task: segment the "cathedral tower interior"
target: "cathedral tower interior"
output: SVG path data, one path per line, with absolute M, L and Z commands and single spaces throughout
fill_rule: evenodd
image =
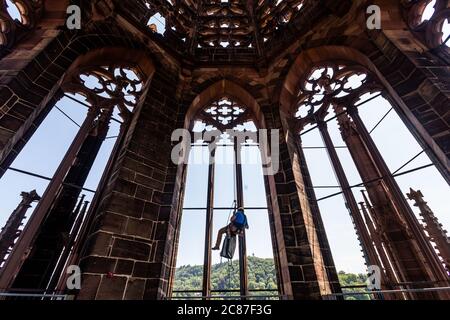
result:
M 450 201 L 450 0 L 0 0 L 0 300 L 28 298 L 91 300 L 262 299 L 297 300 L 450 300 Z M 230 226 L 221 252 L 214 248 L 217 233 L 233 219 L 242 207 L 249 225 L 230 236 Z M 230 258 L 223 254 L 230 244 L 236 246 Z M 348 283 L 351 274 L 358 274 L 359 282 Z

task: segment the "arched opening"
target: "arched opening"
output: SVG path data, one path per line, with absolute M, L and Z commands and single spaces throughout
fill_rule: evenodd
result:
M 409 7 L 408 18 L 409 16 L 409 25 L 413 30 L 423 34 L 423 39 L 426 43 L 426 44 L 432 48 L 442 47 L 444 49 L 450 47 L 450 12 L 446 0 L 420 0 Z
M 8 201 L 2 202 L 2 212 L 12 212 L 17 205 L 20 192 L 34 190 L 33 194 L 40 195 L 30 203 L 21 202 L 8 221 L 10 231 L 18 230 L 17 235 L 10 234 L 2 251 L 2 262 L 1 287 L 14 291 L 31 290 L 36 293 L 51 293 L 64 288 L 65 269 L 78 259 L 76 246 L 81 246 L 79 239 L 85 237 L 102 190 L 108 181 L 112 164 L 134 117 L 153 72 L 153 66 L 147 56 L 139 51 L 110 48 L 108 55 L 104 55 L 105 49 L 95 50 L 77 59 L 61 81 L 60 98 L 55 105 L 50 104 L 45 112 L 40 116 L 44 118 L 41 125 L 6 171 L 0 182 L 0 187 L 4 193 L 9 194 Z M 124 58 L 123 63 L 113 62 L 115 53 Z M 21 253 L 24 248 L 30 248 L 30 254 L 25 258 Z M 33 210 L 26 219 L 28 206 L 32 206 Z M 7 217 L 2 215 L 1 222 Z
M 23 16 L 20 9 L 19 4 L 20 6 L 20 2 L 14 2 L 10 0 L 6 0 L 6 9 L 8 13 L 13 20 L 17 20 L 18 22 L 23 23 Z M 22 4 L 22 6 L 22 12 L 24 9 Z
M 176 269 L 173 278 L 172 299 L 280 299 L 277 276 L 278 270 L 277 254 L 273 250 L 273 229 L 266 194 L 263 167 L 264 158 L 260 155 L 265 150 L 260 143 L 257 105 L 244 90 L 229 81 L 222 81 L 211 87 L 214 96 L 203 93 L 196 99 L 187 117 L 186 127 L 190 128 L 190 134 L 193 138 L 185 166 L 187 172 L 179 230 L 177 238 Z M 218 237 L 218 231 L 229 224 L 234 212 L 240 207 L 244 208 L 250 228 L 236 235 L 237 245 L 234 257 L 229 259 L 221 257 L 224 238 Z M 243 104 L 243 100 L 249 101 L 250 106 Z M 219 246 L 221 250 L 212 250 Z
M 400 288 L 406 291 L 401 294 L 372 295 L 372 298 L 393 299 L 411 298 L 416 295 L 408 290 L 422 287 L 426 281 L 428 287 L 435 287 L 437 282 L 447 284 L 448 265 L 445 261 L 444 247 L 433 247 L 435 228 L 431 223 L 421 224 L 420 220 L 429 213 L 413 210 L 413 206 L 421 207 L 416 189 L 427 190 L 430 199 L 434 198 L 435 213 L 446 224 L 448 218 L 437 212 L 445 210 L 441 199 L 448 196 L 447 184 L 421 146 L 403 123 L 404 118 L 387 91 L 376 76 L 377 72 L 348 59 L 358 57 L 347 52 L 347 59 L 330 59 L 311 61 L 313 56 L 306 53 L 300 63 L 295 65 L 291 72 L 297 75 L 289 77 L 282 98 L 290 97 L 291 109 L 283 111 L 290 122 L 304 153 L 316 196 L 313 200 L 320 208 L 337 267 L 341 270 L 360 267 L 352 272 L 365 273 L 366 267 L 377 266 L 382 270 L 382 285 L 386 288 Z M 395 248 L 402 237 L 410 243 L 408 250 L 402 249 L 404 256 L 400 257 Z M 344 294 L 350 298 L 348 290 L 352 291 L 353 298 L 362 298 L 355 291 L 355 287 L 347 287 L 343 284 Z M 423 273 L 419 278 L 415 272 L 419 269 Z M 406 198 L 415 200 L 408 204 Z M 437 191 L 440 196 L 433 198 Z

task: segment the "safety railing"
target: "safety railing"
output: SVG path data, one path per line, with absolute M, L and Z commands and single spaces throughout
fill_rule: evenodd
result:
M 385 294 L 406 293 L 422 293 L 433 292 L 446 291 L 450 291 L 450 287 L 431 287 L 427 288 L 413 288 L 401 289 L 379 290 L 372 290 L 354 291 L 350 291 L 325 295 L 323 297 L 324 300 L 335 300 L 339 297 L 344 297 L 367 296 L 374 297 Z
M 71 295 L 58 293 L 52 293 L 32 292 L 0 292 L 0 300 L 26 300 L 43 301 L 47 300 L 48 301 L 54 301 L 73 300 L 75 296 Z
M 201 290 L 174 290 L 172 293 L 172 297 L 168 298 L 168 300 L 283 300 L 287 297 L 280 295 L 278 289 L 259 289 L 249 290 L 249 295 L 240 295 L 240 289 L 234 289 L 236 290 L 230 289 L 232 290 L 211 290 L 211 296 L 203 296 Z

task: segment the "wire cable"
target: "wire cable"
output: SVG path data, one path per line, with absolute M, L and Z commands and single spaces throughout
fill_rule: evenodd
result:
M 13 168 L 14 167 L 9 167 L 8 169 L 15 172 L 27 175 L 44 180 L 50 181 L 53 179 L 48 177 L 47 177 L 34 173 L 19 169 Z M 63 185 L 72 187 L 89 192 L 94 193 L 96 193 L 96 191 L 75 185 L 66 183 L 63 184 Z
M 68 119 L 73 123 L 79 128 L 81 128 L 81 125 L 80 125 L 72 118 L 56 105 L 55 104 L 55 108 L 59 111 Z
M 393 110 L 394 110 L 392 106 L 389 110 L 380 120 L 370 131 L 369 134 L 372 134 L 375 130 L 386 118 L 391 112 Z
M 404 168 L 416 159 L 426 151 L 424 150 L 423 150 L 420 152 L 407 162 L 398 169 L 397 170 L 393 172 L 393 174 L 397 174 L 400 170 Z

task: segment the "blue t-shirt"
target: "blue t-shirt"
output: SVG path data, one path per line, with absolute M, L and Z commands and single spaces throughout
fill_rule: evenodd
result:
M 234 220 L 233 223 L 239 228 L 245 227 L 248 228 L 246 215 L 244 213 L 242 210 L 238 210 L 235 214 Z

